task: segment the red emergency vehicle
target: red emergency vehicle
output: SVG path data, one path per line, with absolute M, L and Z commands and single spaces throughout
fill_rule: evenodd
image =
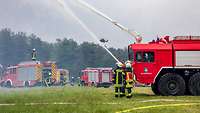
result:
M 112 84 L 112 68 L 87 68 L 83 70 L 82 71 L 83 75 L 81 77 L 81 83 L 87 86 L 93 86 L 93 85 L 97 87 L 110 87 Z
M 151 84 L 153 92 L 156 94 L 167 95 L 182 95 L 186 93 L 188 94 L 190 93 L 193 95 L 200 95 L 200 36 L 176 36 L 173 40 L 169 40 L 169 36 L 167 36 L 156 40 L 158 41 L 153 41 L 147 44 L 130 44 L 128 48 L 129 52 L 129 58 L 132 62 L 132 65 L 134 72 L 137 81 L 144 84 Z
M 68 73 L 66 73 L 62 72 L 67 70 L 61 70 L 57 69 L 56 63 L 53 61 L 47 61 L 43 62 L 37 61 L 26 61 L 20 63 L 15 66 L 11 66 L 7 68 L 5 72 L 1 78 L 0 85 L 6 87 L 23 87 L 42 86 L 47 86 L 56 85 L 65 84 L 67 79 L 66 78 Z M 62 77 L 61 75 L 62 73 Z
M 33 86 L 39 81 L 41 74 L 42 76 L 41 65 L 39 61 L 29 61 L 27 62 L 22 62 L 15 66 L 11 66 L 7 68 L 6 72 L 4 74 L 1 79 L 1 85 L 7 87 L 25 87 L 23 86 L 28 87 Z

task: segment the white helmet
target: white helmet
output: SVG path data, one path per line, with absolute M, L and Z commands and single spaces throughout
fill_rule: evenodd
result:
M 126 68 L 131 68 L 131 60 L 130 62 L 129 60 L 125 62 Z
M 33 47 L 33 51 L 36 51 L 35 47 L 34 49 Z
M 116 66 L 121 68 L 122 66 L 123 68 L 123 64 L 121 62 L 117 62 L 116 65 Z

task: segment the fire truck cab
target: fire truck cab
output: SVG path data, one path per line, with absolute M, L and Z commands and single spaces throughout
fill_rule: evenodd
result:
M 182 95 L 186 93 L 194 95 L 200 95 L 200 36 L 176 36 L 173 40 L 169 40 L 169 36 L 163 38 L 156 41 L 153 41 L 147 44 L 130 44 L 128 48 L 129 58 L 132 62 L 132 65 L 134 72 L 137 81 L 144 84 L 151 84 L 152 90 L 155 94 L 168 95 Z

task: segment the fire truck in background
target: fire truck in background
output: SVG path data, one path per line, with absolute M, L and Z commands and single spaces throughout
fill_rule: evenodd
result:
M 157 41 L 153 41 L 147 44 L 131 44 L 128 46 L 129 54 L 129 58 L 132 62 L 132 66 L 134 70 L 134 73 L 138 82 L 145 84 L 151 84 L 152 89 L 155 94 L 168 95 L 181 95 L 185 94 L 200 95 L 200 36 L 178 36 L 171 40 L 170 40 L 169 36 L 165 36 L 165 37 L 157 39 Z
M 87 68 L 83 70 L 82 69 L 82 73 L 83 73 L 81 77 L 81 84 L 87 86 L 105 87 L 106 88 L 111 86 L 112 84 L 112 68 Z
M 33 86 L 39 82 L 41 75 L 42 77 L 41 68 L 42 66 L 40 62 L 38 61 L 31 61 L 27 62 L 22 62 L 15 66 L 11 66 L 7 68 L 5 72 L 1 78 L 1 86 L 10 87 L 21 87 L 23 86 L 28 87 Z
M 15 66 L 11 66 L 7 68 L 5 72 L 1 78 L 0 85 L 6 87 L 25 87 L 42 86 L 61 85 L 65 85 L 67 82 L 67 78 L 69 78 L 69 74 L 68 70 L 61 70 L 57 69 L 56 63 L 53 61 L 39 62 L 41 61 L 25 61 L 27 62 L 22 62 Z

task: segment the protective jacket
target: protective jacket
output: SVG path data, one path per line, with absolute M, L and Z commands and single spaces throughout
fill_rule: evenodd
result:
M 122 87 L 124 85 L 125 81 L 125 74 L 123 70 L 124 69 L 119 69 L 119 68 L 113 71 L 113 77 L 112 82 L 113 80 L 114 87 Z
M 133 81 L 134 83 L 133 78 L 132 69 L 130 68 L 126 68 L 125 74 L 126 72 L 125 80 L 126 78 L 126 88 L 132 88 L 133 86 Z

